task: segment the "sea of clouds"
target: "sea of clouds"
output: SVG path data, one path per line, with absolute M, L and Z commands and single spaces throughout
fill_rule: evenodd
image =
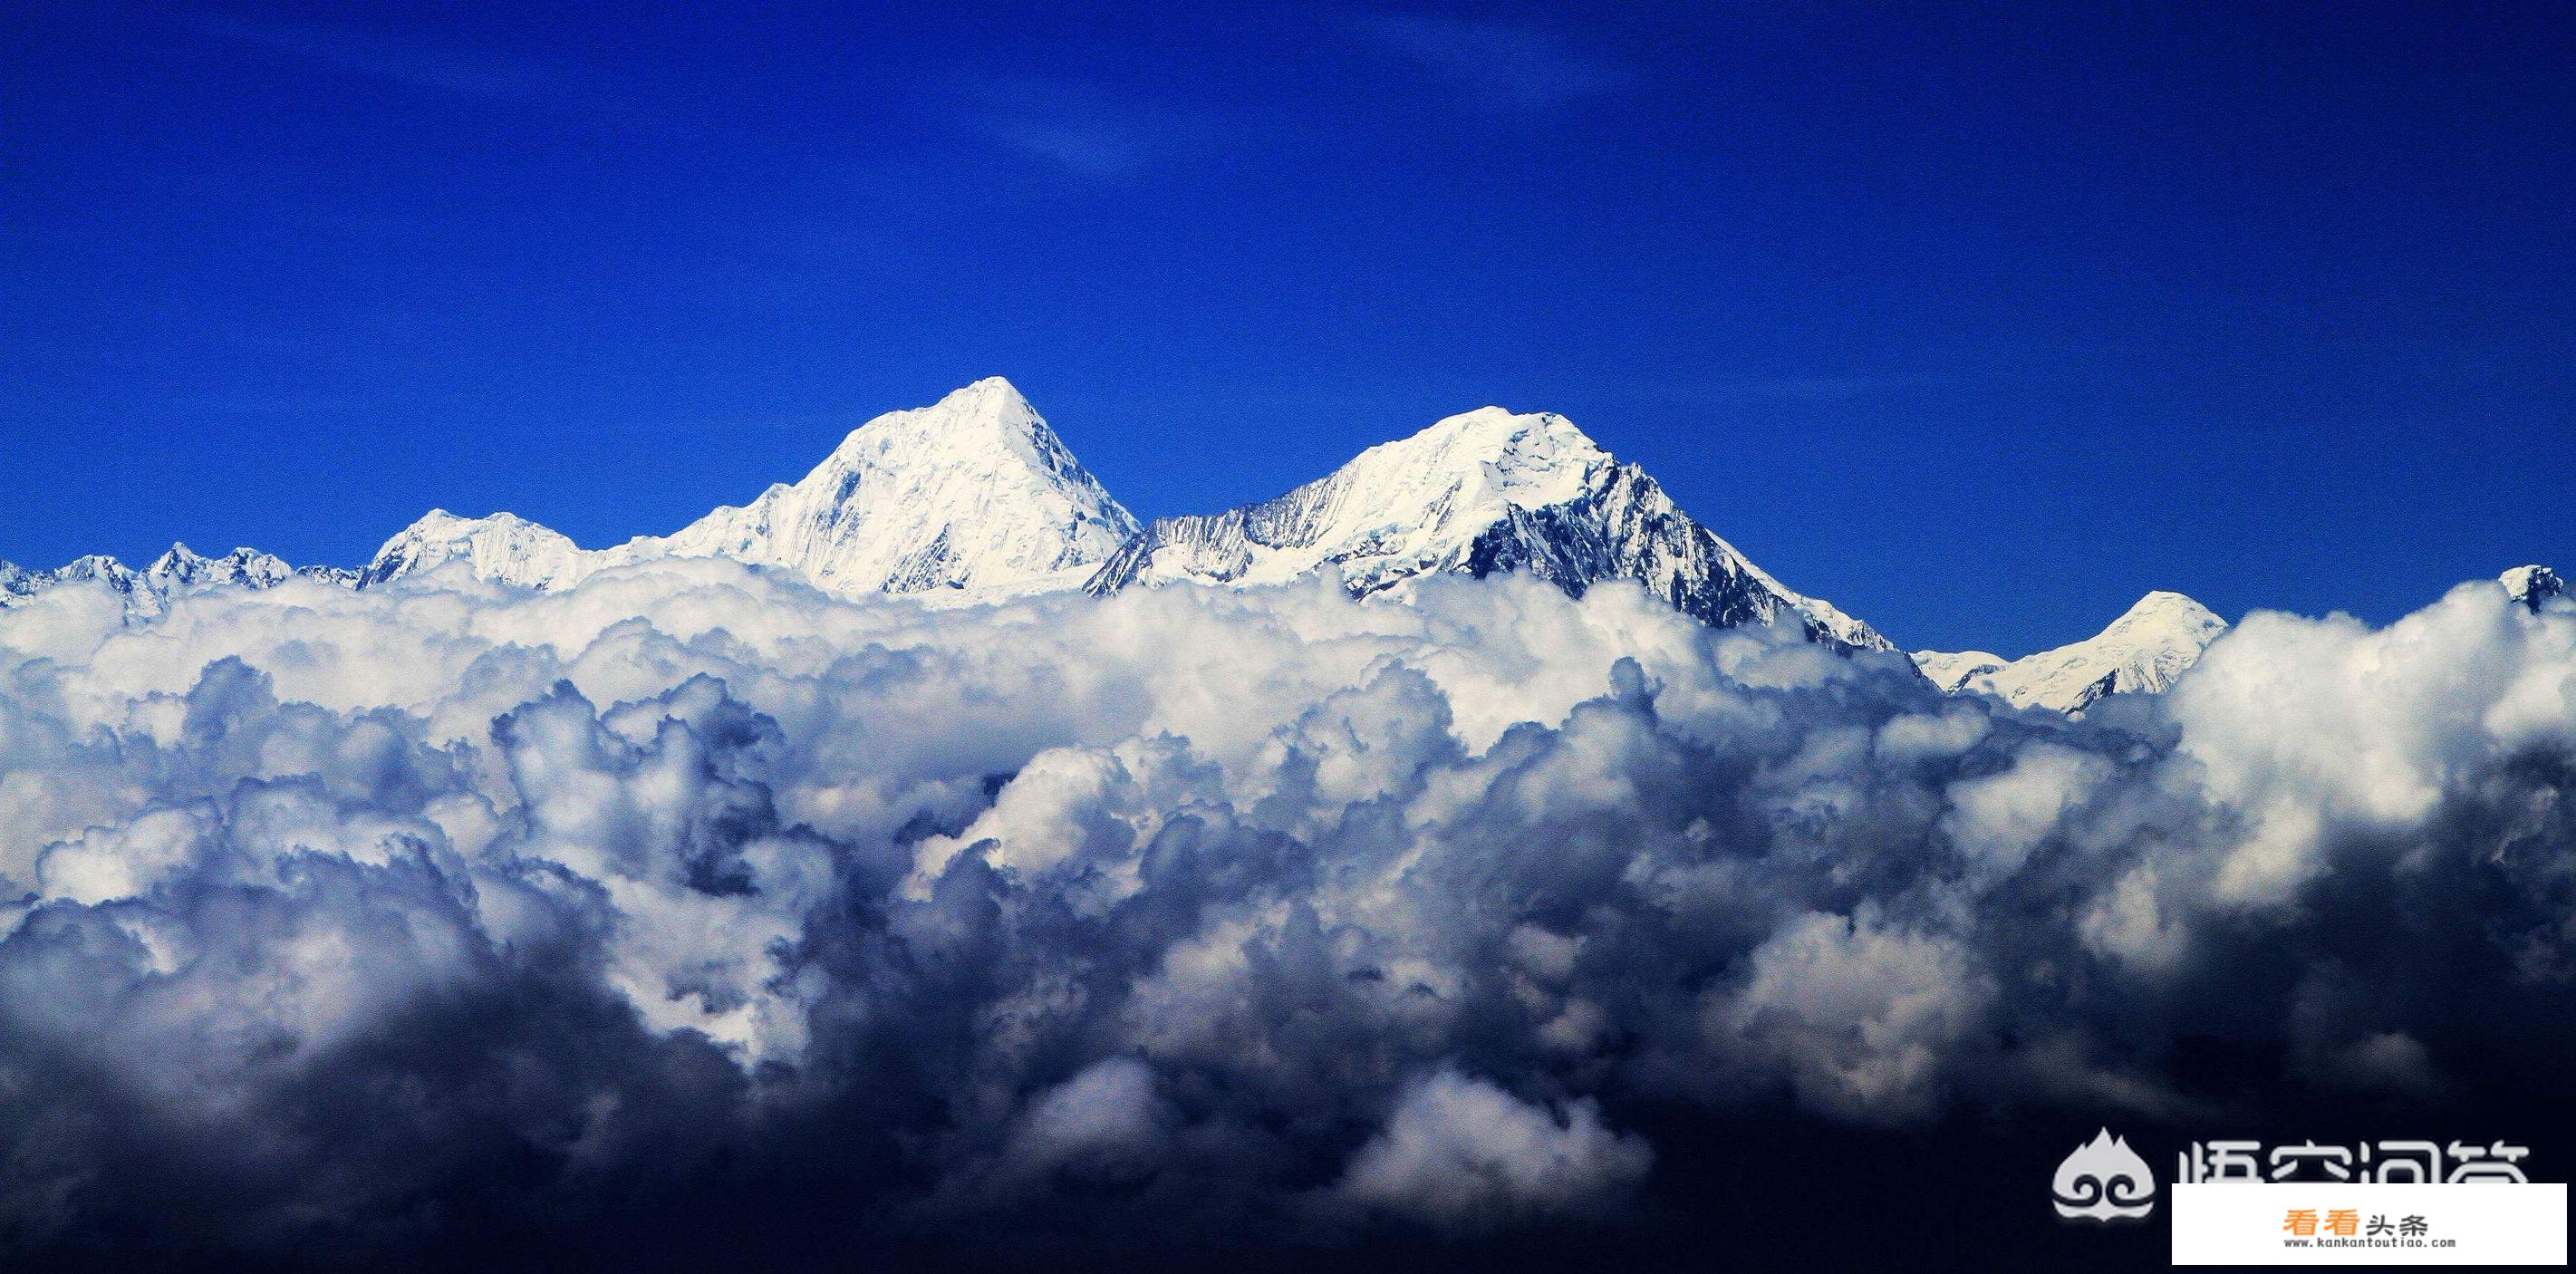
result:
M 0 1252 L 383 1261 L 508 1234 L 570 1250 L 593 1236 L 757 1228 L 767 1206 L 862 1247 L 959 1253 L 1105 1241 L 1170 1251 L 1276 1240 L 1320 1252 L 1390 1231 L 1457 1241 L 1630 1217 L 1678 1143 L 1666 1123 L 1768 1113 L 1840 1128 L 1902 1128 L 1958 1118 L 2219 1121 L 2287 1093 L 2471 1112 L 2564 1083 L 2576 997 L 2576 607 L 2533 613 L 2477 582 L 2388 627 L 2255 613 L 2165 697 L 2110 700 L 2079 721 L 1936 693 L 1898 655 L 1838 655 L 1781 633 L 1705 629 L 1624 585 L 1574 600 L 1526 579 L 1428 581 L 1410 605 L 1352 602 L 1330 583 L 1246 593 L 1179 588 L 963 609 L 829 598 L 778 574 L 700 559 L 610 571 L 564 593 L 524 593 L 445 573 L 360 593 L 309 583 L 192 595 L 139 624 L 105 591 L 64 587 L 0 615 Z

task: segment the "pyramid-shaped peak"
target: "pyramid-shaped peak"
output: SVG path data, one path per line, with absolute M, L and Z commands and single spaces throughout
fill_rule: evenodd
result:
M 956 426 L 987 425 L 1021 428 L 1044 423 L 1028 400 L 1008 379 L 998 376 L 985 378 L 953 390 L 928 407 L 885 413 L 869 423 L 914 418 Z
M 888 412 L 869 420 L 850 433 L 809 479 L 826 474 L 837 475 L 856 464 L 874 468 L 957 468 L 988 471 L 1002 466 L 1031 467 L 1052 473 L 1074 468 L 1070 454 L 1036 410 L 1011 382 L 996 375 L 953 390 L 930 406 Z
M 1026 398 L 1007 378 L 997 375 L 976 380 L 945 395 L 937 405 L 943 407 L 954 405 L 967 408 L 1006 407 L 1014 406 L 1025 409 L 1028 405 Z
M 953 391 L 932 405 L 879 414 L 848 434 L 822 462 L 795 483 L 772 487 L 746 505 L 720 508 L 670 536 L 636 540 L 611 552 L 620 561 L 658 555 L 719 556 L 794 569 L 818 584 L 843 593 L 978 588 L 1027 588 L 1094 567 L 1139 530 L 1137 523 L 1079 463 L 1010 381 L 993 376 Z
M 170 548 L 157 558 L 147 569 L 157 572 L 165 572 L 182 568 L 191 564 L 202 563 L 208 560 L 192 550 L 183 541 L 174 541 Z
M 2116 620 L 2111 627 L 2116 629 L 2126 625 L 2151 624 L 2184 628 L 2226 628 L 2225 621 L 2197 601 L 2179 592 L 2156 590 L 2144 595 Z

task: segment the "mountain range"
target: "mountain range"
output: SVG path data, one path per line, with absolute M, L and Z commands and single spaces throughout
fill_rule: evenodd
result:
M 469 518 L 436 509 L 391 537 L 364 568 L 299 567 L 245 547 L 211 559 L 177 545 L 140 572 L 100 555 L 38 573 L 0 562 L 0 607 L 17 605 L 57 585 L 95 583 L 123 596 L 130 620 L 154 619 L 178 592 L 211 587 L 266 588 L 297 578 L 364 590 L 447 566 L 530 590 L 565 588 L 598 571 L 666 557 L 718 556 L 789 572 L 834 595 L 901 594 L 952 605 L 1079 589 L 1098 596 L 1138 587 L 1276 585 L 1331 571 L 1352 595 L 1401 601 L 1424 576 L 1524 571 L 1576 596 L 1600 582 L 1629 580 L 1711 626 L 1786 623 L 1835 650 L 1895 650 L 1885 636 L 1828 603 L 1790 589 L 1676 506 L 1653 476 L 1608 454 L 1562 415 L 1479 408 L 1367 450 L 1334 472 L 1275 498 L 1216 513 L 1139 521 L 1112 497 L 1014 387 L 997 376 L 961 388 L 929 407 L 883 414 L 852 430 L 812 472 L 671 532 L 594 550 L 509 512 Z M 2179 593 L 2152 592 L 2096 637 L 2014 661 L 1983 652 L 1914 651 L 1913 662 L 1944 691 L 1996 695 L 2017 705 L 2076 713 L 2108 693 L 2161 691 L 2228 628 L 2223 620 Z M 2507 591 L 2535 609 L 2565 587 L 2547 568 L 2522 567 L 2502 578 Z

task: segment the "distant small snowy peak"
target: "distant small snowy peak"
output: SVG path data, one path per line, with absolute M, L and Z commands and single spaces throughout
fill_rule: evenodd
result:
M 2537 614 L 2550 600 L 2569 595 L 2566 581 L 2549 567 L 2538 565 L 2525 565 L 2503 572 L 2499 579 L 2509 598 Z
M 1916 652 L 1915 663 L 1945 691 L 1993 694 L 2021 707 L 2041 707 L 2073 715 L 2112 693 L 2159 693 L 2169 688 L 2229 628 L 2226 622 L 2187 596 L 2161 590 L 2148 594 L 2093 638 L 2007 662 L 1984 652 Z
M 556 531 L 506 512 L 475 518 L 460 517 L 441 509 L 435 509 L 389 539 L 356 578 L 354 587 L 374 587 L 404 576 L 462 561 L 474 576 L 524 588 L 547 589 L 567 587 L 593 570 L 592 556 Z
M 1946 693 L 1959 691 L 1969 679 L 2001 671 L 2010 662 L 1997 655 L 1983 651 L 1949 652 L 1925 650 L 1910 652 L 1910 656 L 1923 674 L 1938 688 Z
M 217 558 L 198 554 L 183 543 L 176 543 L 140 572 L 107 555 L 87 555 L 52 571 L 32 572 L 0 562 L 0 608 L 20 604 L 49 589 L 65 585 L 96 584 L 122 596 L 129 618 L 152 618 L 164 613 L 171 598 L 186 591 L 217 587 L 265 589 L 296 577 L 299 573 L 276 556 L 241 546 Z
M 1444 419 L 1409 437 L 1369 448 L 1336 472 L 1270 500 L 1216 514 L 1160 519 L 1130 541 L 1085 586 L 1095 594 L 1173 583 L 1252 585 L 1283 583 L 1334 568 L 1352 594 L 1400 596 L 1423 576 L 1524 570 L 1577 595 L 1595 583 L 1633 580 L 1695 617 L 1720 627 L 1792 619 L 1819 640 L 1846 647 L 1893 649 L 1882 636 L 1829 604 L 1791 591 L 1677 508 L 1654 479 L 1636 466 L 1618 462 L 1562 415 L 1488 407 Z
M 334 587 L 355 589 L 363 575 L 363 569 L 323 565 L 309 565 L 295 568 L 293 573 L 297 577 Z
M 47 591 L 67 585 L 90 584 L 101 586 L 123 597 L 129 615 L 143 617 L 160 614 L 165 597 L 142 576 L 110 555 L 86 555 L 53 570 L 31 572 L 12 566 L 0 571 L 0 606 L 20 605 Z
M 256 588 L 269 588 L 295 575 L 295 570 L 271 554 L 240 546 L 219 557 L 208 557 L 195 553 L 183 543 L 176 543 L 142 572 L 157 591 L 206 586 L 226 586 Z
M 604 565 L 671 556 L 718 556 L 791 570 L 827 591 L 847 595 L 949 591 L 992 597 L 1076 587 L 1140 530 L 1137 522 L 1077 459 L 1010 381 L 994 376 L 956 390 L 932 406 L 883 414 L 853 430 L 823 462 L 796 483 L 775 485 L 746 506 L 720 508 L 671 536 L 640 538 L 601 554 Z

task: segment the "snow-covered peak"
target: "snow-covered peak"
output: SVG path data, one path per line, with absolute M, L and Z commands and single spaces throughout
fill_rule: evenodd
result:
M 474 575 L 522 587 L 551 588 L 572 584 L 593 568 L 589 555 L 560 533 L 505 511 L 478 518 L 463 518 L 441 509 L 435 509 L 389 539 L 357 578 L 361 588 L 456 561 L 466 562 Z
M 134 572 L 115 557 L 101 554 L 90 554 L 77 558 L 50 573 L 57 582 L 94 582 L 105 583 L 121 592 L 132 590 L 137 577 Z
M 1251 585 L 1283 583 L 1331 568 L 1355 595 L 1401 595 L 1423 575 L 1526 571 L 1578 594 L 1597 582 L 1633 579 L 1682 610 L 1716 626 L 1769 622 L 1787 615 L 1824 640 L 1843 646 L 1893 649 L 1865 625 L 1829 605 L 1787 589 L 1677 508 L 1649 474 L 1614 459 L 1563 416 L 1486 407 L 1440 420 L 1413 435 L 1367 449 L 1334 473 L 1270 500 L 1215 515 L 1162 519 L 1136 538 L 1086 585 L 1095 593 L 1175 582 Z
M 97 585 L 123 597 L 128 621 L 152 619 L 164 613 L 175 594 L 206 588 L 266 589 L 301 575 L 344 584 L 327 568 L 298 570 L 270 554 L 242 546 L 218 558 L 196 553 L 183 543 L 176 543 L 140 572 L 107 555 L 87 555 L 51 571 L 29 572 L 0 561 L 0 608 L 21 604 L 48 590 L 65 585 Z
M 2551 599 L 2566 595 L 2568 590 L 2565 580 L 2549 567 L 2537 565 L 2524 565 L 2504 572 L 2498 578 L 2511 600 L 2537 612 Z
M 1916 665 L 1945 690 L 1995 694 L 2017 705 L 2077 713 L 2107 694 L 2127 692 L 2158 693 L 2170 687 L 2228 627 L 2225 621 L 2186 595 L 2168 591 L 2149 592 L 2097 636 L 2005 663 L 1984 652 L 1916 652 Z
M 2158 590 L 2146 594 L 2093 640 L 2126 649 L 2188 647 L 2196 659 L 2197 653 L 2229 627 L 2224 620 L 2194 600 L 2178 592 Z M 2160 690 L 2165 686 L 2143 687 Z
M 112 556 L 92 554 L 84 556 L 53 570 L 29 571 L 0 561 L 0 609 L 22 604 L 47 591 L 65 585 L 98 585 L 123 597 L 129 617 L 148 618 L 162 613 L 165 591 Z
M 294 570 L 275 556 L 246 547 L 237 547 L 221 557 L 210 558 L 193 552 L 183 543 L 175 543 L 142 572 L 145 578 L 158 590 L 219 585 L 268 588 L 294 575 Z
M 174 541 L 170 548 L 152 562 L 146 569 L 148 573 L 173 578 L 181 578 L 201 572 L 212 560 L 194 552 L 182 541 Z
M 1012 384 L 995 376 L 958 389 L 931 406 L 878 415 L 849 434 L 822 463 L 794 484 L 774 486 L 746 506 L 721 508 L 671 536 L 640 539 L 607 552 L 609 563 L 667 556 L 721 556 L 794 570 L 828 591 L 850 594 L 950 589 L 995 595 L 1077 585 L 1139 530 L 1136 522 L 1079 462 Z
M 1006 377 L 987 377 L 949 392 L 930 406 L 881 413 L 850 432 L 837 452 L 858 443 L 883 456 L 894 448 L 918 448 L 922 461 L 971 460 L 976 452 L 1000 447 L 1025 461 L 1035 456 L 1036 437 L 1054 438 L 1051 430 L 1027 399 Z
M 1612 463 L 1611 458 L 1565 417 L 1552 413 L 1516 414 L 1500 407 L 1489 406 L 1443 419 L 1409 437 L 1368 448 L 1334 476 L 1348 489 L 1375 493 L 1385 505 L 1411 502 L 1426 506 L 1442 504 L 1453 516 L 1503 503 L 1524 509 L 1543 508 L 1577 498 L 1594 469 Z
M 791 571 L 825 590 L 848 595 L 939 590 L 950 596 L 982 598 L 1077 586 L 1139 529 L 1136 522 L 1083 467 L 1013 385 L 996 376 L 959 388 L 931 406 L 882 414 L 847 434 L 817 466 L 796 482 L 773 485 L 747 505 L 721 507 L 670 536 L 641 537 L 604 550 L 583 550 L 556 532 L 506 513 L 468 520 L 437 510 L 388 541 L 359 581 L 367 586 L 457 560 L 480 576 L 534 589 L 565 587 L 603 568 L 667 557 L 714 556 Z

